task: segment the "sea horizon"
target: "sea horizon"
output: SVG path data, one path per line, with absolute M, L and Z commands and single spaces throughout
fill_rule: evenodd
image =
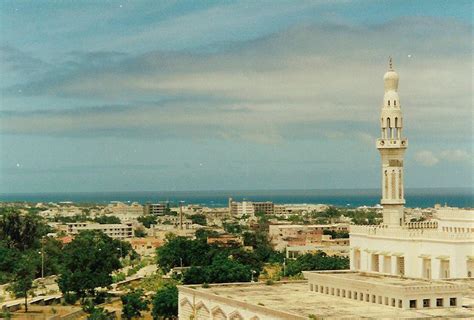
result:
M 0 193 L 0 202 L 28 202 L 32 203 L 47 202 L 71 202 L 81 204 L 105 204 L 115 201 L 126 202 L 136 202 L 143 204 L 150 202 L 168 202 L 172 205 L 182 201 L 186 204 L 193 204 L 211 207 L 226 207 L 230 197 L 237 201 L 247 200 L 252 201 L 271 201 L 277 204 L 325 204 L 344 207 L 374 206 L 380 204 L 380 189 L 372 188 L 355 189 L 351 188 L 342 188 L 340 189 L 277 189 L 255 190 L 201 190 L 179 191 L 115 191 L 93 192 L 55 192 L 33 193 Z M 472 188 L 461 187 L 451 188 L 428 188 L 418 187 L 416 188 L 407 188 L 405 193 L 406 201 L 406 207 L 420 208 L 432 207 L 436 204 L 465 208 L 474 206 L 474 194 Z

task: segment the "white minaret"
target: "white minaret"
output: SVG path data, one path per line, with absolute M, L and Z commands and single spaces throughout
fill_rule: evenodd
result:
M 389 69 L 384 76 L 384 96 L 381 115 L 381 138 L 377 140 L 377 147 L 380 152 L 382 161 L 382 196 L 381 203 L 383 207 L 383 223 L 392 226 L 403 226 L 405 222 L 404 219 L 404 186 L 403 181 L 404 177 L 403 166 L 403 160 L 408 141 L 402 135 L 402 131 L 403 123 L 400 100 L 398 94 L 398 89 L 399 75 L 393 70 L 391 57 L 389 63 Z

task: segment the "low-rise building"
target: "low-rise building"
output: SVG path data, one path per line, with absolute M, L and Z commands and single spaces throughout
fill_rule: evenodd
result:
M 215 236 L 207 238 L 207 243 L 210 244 L 217 244 L 221 246 L 226 246 L 243 245 L 243 241 L 242 237 L 237 236 L 229 234 L 223 234 L 221 235 Z
M 164 243 L 163 241 L 153 237 L 147 237 L 143 238 L 132 238 L 125 240 L 130 243 L 133 249 L 139 254 L 143 256 L 144 255 L 153 255 L 158 247 L 159 247 Z
M 322 243 L 323 239 L 328 240 L 332 239 L 329 237 L 323 237 L 324 230 L 339 231 L 347 232 L 349 228 L 348 224 L 318 225 L 295 225 L 275 224 L 269 226 L 269 236 L 271 244 L 273 245 L 275 250 L 282 251 L 288 246 L 303 246 Z M 332 244 L 342 245 L 342 241 L 341 243 L 334 243 Z
M 68 235 L 75 235 L 79 234 L 79 232 L 87 230 L 97 230 L 101 231 L 111 238 L 118 239 L 124 239 L 133 237 L 133 227 L 132 223 L 122 224 L 102 224 L 83 222 L 79 222 L 77 223 L 67 223 L 65 230 Z
M 162 203 L 158 203 L 150 204 L 152 203 L 147 203 L 143 208 L 143 213 L 146 215 L 164 215 L 166 212 L 166 204 Z

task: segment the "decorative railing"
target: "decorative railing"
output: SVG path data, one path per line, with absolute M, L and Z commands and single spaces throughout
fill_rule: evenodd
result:
M 385 225 L 370 226 L 356 225 L 352 225 L 350 231 L 351 234 L 357 234 L 373 236 L 391 237 L 400 238 L 418 238 L 423 239 L 446 240 L 474 240 L 474 232 L 452 232 L 440 231 L 436 229 L 423 228 L 419 229 L 411 229 L 404 227 L 402 228 L 388 227 Z
M 410 222 L 405 224 L 405 227 L 409 229 L 437 229 L 438 227 L 438 222 L 436 221 L 423 221 L 421 222 Z

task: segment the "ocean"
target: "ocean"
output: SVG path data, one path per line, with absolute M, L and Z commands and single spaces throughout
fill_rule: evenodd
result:
M 119 192 L 56 193 L 10 194 L 0 194 L 0 202 L 61 202 L 70 201 L 76 203 L 90 203 L 105 204 L 113 201 L 146 203 L 153 202 L 168 201 L 172 204 L 176 204 L 183 200 L 185 204 L 196 204 L 211 207 L 222 207 L 227 206 L 229 196 L 238 201 L 244 200 L 255 201 L 271 201 L 277 204 L 326 204 L 343 207 L 373 206 L 380 203 L 380 189 L 317 189 L 311 190 L 243 190 L 211 191 L 171 191 Z M 406 202 L 406 207 L 419 208 L 433 207 L 436 203 L 456 207 L 474 207 L 474 196 L 473 189 L 467 188 L 425 188 L 411 189 L 407 188 L 405 192 Z

